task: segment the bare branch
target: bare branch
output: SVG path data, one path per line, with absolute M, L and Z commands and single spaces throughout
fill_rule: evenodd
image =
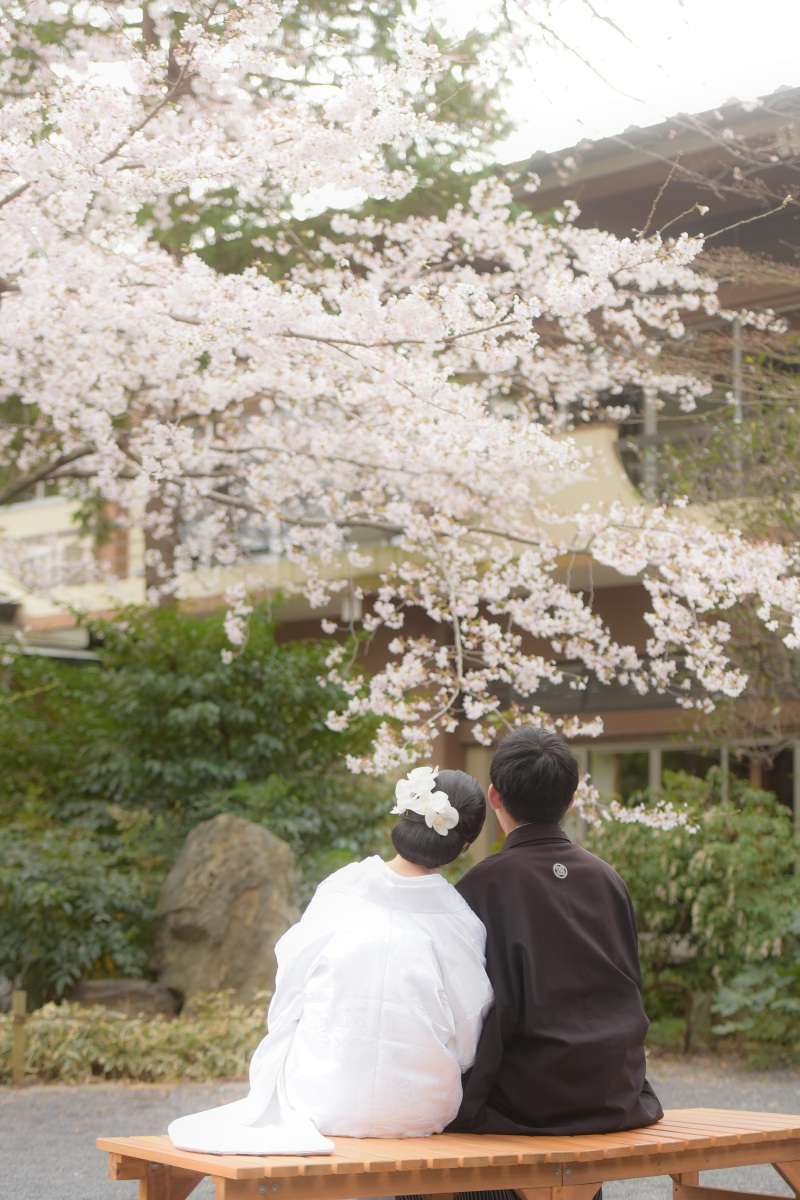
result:
M 639 239 L 647 236 L 652 221 L 659 203 L 674 175 L 679 162 L 680 156 L 678 156 L 673 164 L 655 196 L 643 228 L 636 234 Z
M 6 503 L 36 484 L 51 477 L 63 467 L 77 460 L 95 452 L 95 447 L 85 447 L 61 455 L 57 458 L 20 476 L 0 490 L 0 504 Z
M 663 235 L 670 227 L 683 220 L 684 217 L 688 216 L 692 213 L 698 211 L 702 212 L 703 206 L 696 203 L 660 227 L 658 231 L 659 235 Z M 761 214 L 762 217 L 768 214 Z
M 749 218 L 745 218 L 705 236 L 705 240 L 708 241 L 722 234 L 753 222 L 761 220 L 783 210 L 792 200 L 791 196 L 786 196 L 780 204 L 767 212 L 758 214 Z

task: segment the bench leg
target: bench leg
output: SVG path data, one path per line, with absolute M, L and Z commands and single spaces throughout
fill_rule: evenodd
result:
M 139 1179 L 139 1200 L 185 1200 L 206 1176 L 165 1164 L 145 1163 L 146 1171 Z
M 205 1177 L 201 1174 L 159 1163 L 149 1163 L 140 1159 L 128 1158 L 121 1155 L 110 1155 L 109 1164 L 109 1177 L 116 1180 L 127 1179 L 139 1179 L 139 1200 L 185 1200 Z
M 695 1171 L 672 1175 L 673 1189 L 673 1200 L 688 1200 L 685 1189 L 691 1186 L 699 1186 L 699 1172 Z
M 800 1197 L 800 1159 L 792 1162 L 777 1163 L 773 1164 L 774 1168 L 779 1175 L 792 1189 L 797 1197 Z

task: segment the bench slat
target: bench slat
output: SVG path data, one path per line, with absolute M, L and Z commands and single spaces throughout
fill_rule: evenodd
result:
M 97 1148 L 119 1154 L 125 1158 L 168 1163 L 188 1170 L 200 1171 L 208 1175 L 223 1175 L 229 1178 L 258 1178 L 270 1173 L 271 1169 L 284 1176 L 301 1175 L 305 1163 L 312 1160 L 291 1156 L 274 1156 L 259 1158 L 248 1156 L 234 1156 L 206 1154 L 177 1150 L 167 1136 L 142 1136 L 126 1138 L 101 1138 L 97 1140 Z
M 767 1131 L 781 1131 L 789 1129 L 795 1133 L 800 1131 L 800 1115 L 796 1114 L 764 1113 L 741 1110 L 695 1109 L 683 1109 L 681 1110 L 670 1110 L 665 1116 L 667 1122 L 673 1118 L 690 1120 L 700 1124 L 710 1121 L 718 1122 L 727 1127 L 744 1127 Z

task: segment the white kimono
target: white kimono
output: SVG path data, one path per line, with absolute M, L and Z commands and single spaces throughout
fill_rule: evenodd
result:
M 482 1024 L 494 997 L 485 969 L 485 928 L 456 890 L 439 875 L 401 877 L 376 856 L 339 870 L 321 884 L 304 915 L 277 943 L 277 983 L 268 1014 L 268 1033 L 257 1048 L 250 1065 L 250 1093 L 244 1100 L 172 1121 L 167 1132 L 177 1148 L 215 1153 L 292 1154 L 330 1153 L 334 1146 L 324 1135 L 383 1137 L 424 1136 L 440 1131 L 457 1113 L 461 1098 L 461 1074 L 473 1064 Z

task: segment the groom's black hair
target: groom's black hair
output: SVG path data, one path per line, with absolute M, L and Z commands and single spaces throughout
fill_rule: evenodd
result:
M 505 809 L 517 822 L 537 824 L 557 823 L 567 811 L 579 781 L 579 767 L 566 742 L 556 734 L 544 729 L 524 725 L 503 738 L 494 754 L 490 767 L 490 780 L 501 798 Z
M 399 855 L 407 861 L 429 869 L 441 867 L 455 860 L 463 850 L 465 843 L 471 844 L 481 832 L 486 818 L 486 798 L 482 788 L 472 776 L 458 770 L 442 770 L 435 778 L 436 790 L 445 792 L 450 803 L 459 813 L 459 823 L 444 836 L 427 825 L 422 815 L 409 811 L 403 814 L 391 831 L 392 842 Z

